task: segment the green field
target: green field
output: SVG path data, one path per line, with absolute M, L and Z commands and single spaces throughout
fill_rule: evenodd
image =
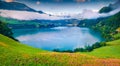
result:
M 120 38 L 119 40 L 111 41 L 112 42 L 107 42 L 107 46 L 102 47 L 97 49 L 94 49 L 94 51 L 88 53 L 84 53 L 87 54 L 98 57 L 103 58 L 119 58 L 120 60 Z
M 97 66 L 95 65 L 100 66 L 120 66 L 120 44 L 119 46 L 120 40 L 113 41 L 111 42 L 107 42 L 107 45 L 109 46 L 102 47 L 94 50 L 94 51 L 87 53 L 88 52 L 84 53 L 62 53 L 50 52 L 43 50 L 35 48 L 30 47 L 15 41 L 5 36 L 1 35 L 0 36 L 0 66 Z

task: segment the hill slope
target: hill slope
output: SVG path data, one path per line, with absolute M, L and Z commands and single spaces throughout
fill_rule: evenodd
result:
M 41 11 L 37 11 L 33 9 L 22 3 L 14 2 L 10 2 L 0 1 L 0 9 L 11 10 L 24 11 L 35 12 L 39 12 L 37 13 L 43 14 L 45 12 Z
M 119 21 L 120 17 L 120 12 L 118 12 L 118 13 L 106 19 L 100 21 L 95 25 L 93 27 L 94 29 L 100 31 L 102 34 L 105 39 L 106 37 L 106 40 L 113 40 L 116 38 L 112 37 L 119 32 L 117 31 L 116 31 L 120 26 L 120 19 Z M 118 37 L 118 39 L 119 39 L 119 38 Z
M 46 51 L 34 48 L 33 48 L 29 46 L 23 45 L 25 44 L 20 44 L 20 43 L 13 40 L 7 37 L 0 34 L 0 47 L 10 51 L 15 51 L 21 53 L 25 53 L 32 54 L 30 53 L 34 54 L 32 53 L 42 52 L 46 52 Z
M 0 8 L 0 9 L 13 10 L 28 11 L 36 12 L 35 11 L 35 10 L 29 7 L 24 4 L 15 2 L 8 2 L 0 1 L 0 5 L 1 3 Z
M 7 37 L 0 34 L 0 59 L 1 63 L 0 61 L 0 66 L 12 66 L 10 65 L 17 66 L 81 66 L 79 65 L 86 66 L 111 66 L 109 65 L 114 66 L 112 65 L 119 66 L 120 64 L 120 59 L 116 59 L 112 57 L 112 56 L 106 53 L 108 55 L 109 55 L 109 59 L 107 56 L 107 59 L 103 59 L 104 57 L 105 56 L 100 56 L 102 54 L 95 55 L 93 54 L 99 52 L 96 48 L 96 52 L 94 50 L 91 54 L 85 53 L 87 54 L 77 53 L 60 53 L 48 52 L 43 50 L 37 49 L 21 44 L 20 43 L 13 40 Z M 105 53 L 107 50 L 110 51 L 112 50 L 106 48 L 106 51 L 102 50 L 103 52 L 101 53 Z M 118 52 L 114 52 L 114 53 L 118 53 L 119 51 L 118 49 L 114 49 L 114 51 L 118 50 Z M 119 56 L 113 56 L 117 58 Z M 98 57 L 99 55 L 100 57 L 99 59 Z M 90 56 L 93 55 L 95 56 Z
M 120 0 L 119 0 L 113 4 L 111 4 L 108 6 L 106 6 L 100 9 L 99 13 L 107 13 L 112 11 L 116 9 L 119 9 L 120 7 Z
M 117 40 L 108 42 L 107 41 L 107 46 L 96 49 L 94 51 L 87 53 L 88 55 L 95 56 L 102 58 L 119 58 L 120 60 L 120 39 Z M 85 54 L 86 54 L 86 53 L 85 52 Z

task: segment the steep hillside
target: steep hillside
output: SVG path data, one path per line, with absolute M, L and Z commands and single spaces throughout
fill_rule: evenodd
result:
M 116 39 L 113 37 L 114 35 L 120 33 L 116 30 L 120 27 L 120 19 L 119 21 L 120 17 L 120 12 L 118 12 L 118 13 L 106 19 L 100 21 L 94 26 L 93 27 L 94 29 L 99 31 L 103 34 L 103 38 L 104 37 L 108 40 L 112 40 Z M 118 39 L 119 39 L 119 38 L 118 37 Z

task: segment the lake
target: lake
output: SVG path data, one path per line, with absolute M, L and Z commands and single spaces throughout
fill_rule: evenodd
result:
M 78 27 L 56 27 L 52 28 L 48 28 L 34 29 L 15 29 L 13 30 L 14 36 L 17 39 L 22 43 L 25 44 L 38 48 L 40 48 L 46 50 L 60 49 L 61 50 L 72 50 L 76 48 L 83 47 L 87 45 L 91 45 L 97 42 L 99 42 L 103 41 L 103 39 L 100 34 L 100 33 L 95 31 L 88 28 Z

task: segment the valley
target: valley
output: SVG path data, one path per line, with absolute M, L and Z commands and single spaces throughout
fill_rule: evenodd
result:
M 31 1 L 25 0 L 0 0 L 0 66 L 120 66 L 120 0 L 88 0 L 35 0 L 29 0 Z

